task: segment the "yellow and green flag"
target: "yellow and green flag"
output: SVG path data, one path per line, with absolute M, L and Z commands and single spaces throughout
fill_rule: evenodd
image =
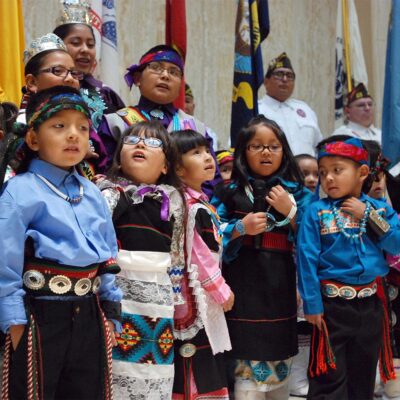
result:
M 0 101 L 9 101 L 19 105 L 22 96 L 21 89 L 24 84 L 24 76 L 23 53 L 25 45 L 24 36 L 24 30 L 23 9 L 22 0 L 0 0 L 0 93 Z

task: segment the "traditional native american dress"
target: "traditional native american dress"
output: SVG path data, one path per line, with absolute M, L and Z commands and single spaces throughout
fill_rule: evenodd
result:
M 208 203 L 207 196 L 187 187 L 185 194 L 188 206 L 188 219 L 186 227 L 186 266 L 182 286 L 182 294 L 186 303 L 176 306 L 175 319 L 175 366 L 176 370 L 173 399 L 188 399 L 192 400 L 209 399 L 229 399 L 224 367 L 223 352 L 230 350 L 231 346 L 224 313 L 221 304 L 228 300 L 230 293 L 230 289 L 221 275 L 220 264 L 220 248 L 221 238 L 218 218 L 214 208 Z
M 115 399 L 133 399 L 166 400 L 171 398 L 174 373 L 174 346 L 173 323 L 174 301 L 179 302 L 179 292 L 174 285 L 182 275 L 183 258 L 178 266 L 179 258 L 183 256 L 183 237 L 180 233 L 183 226 L 182 201 L 178 191 L 169 185 L 136 186 L 129 182 L 121 179 L 115 184 L 105 181 L 99 181 L 98 185 L 102 190 L 113 213 L 113 220 L 120 248 L 118 258 L 121 265 L 121 272 L 117 278 L 118 283 L 123 291 L 122 310 L 122 333 L 117 340 L 118 344 L 113 353 L 113 373 L 114 393 Z M 177 266 L 172 267 L 172 260 L 177 261 Z
M 254 210 L 251 198 L 243 188 L 232 183 L 227 185 L 224 195 L 220 198 L 214 198 L 212 202 L 216 206 L 222 222 L 226 222 L 224 233 L 223 275 L 235 294 L 235 303 L 233 309 L 226 314 L 233 349 L 230 355 L 235 361 L 235 390 L 248 391 L 271 391 L 279 388 L 287 383 L 290 371 L 292 357 L 298 352 L 297 337 L 296 270 L 292 254 L 293 248 L 289 226 L 276 227 L 272 230 L 263 234 L 260 249 L 254 248 L 254 236 L 244 235 L 232 241 L 231 236 L 237 221 Z M 309 191 L 300 188 L 297 184 L 278 179 L 267 182 L 268 188 L 280 184 L 295 197 L 298 209 L 297 218 L 301 215 L 303 206 L 311 195 Z M 269 212 L 278 222 L 284 218 L 271 207 Z

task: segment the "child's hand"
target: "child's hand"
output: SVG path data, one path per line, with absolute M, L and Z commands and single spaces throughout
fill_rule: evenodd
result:
M 315 314 L 311 315 L 309 314 L 305 314 L 304 316 L 307 321 L 312 324 L 317 326 L 317 327 L 320 331 L 322 327 L 322 320 L 323 314 Z
M 119 337 L 119 333 L 115 331 L 115 327 L 114 323 L 110 320 L 107 320 L 107 323 L 110 331 L 111 339 L 113 347 L 116 347 L 117 345 L 117 343 L 116 338 Z
M 16 350 L 21 339 L 23 335 L 26 325 L 13 325 L 11 326 L 10 327 L 10 334 L 12 345 L 14 351 Z
M 281 185 L 277 185 L 272 188 L 269 193 L 266 197 L 266 201 L 277 211 L 285 217 L 288 215 L 293 205 L 288 193 Z
M 224 312 L 226 312 L 230 311 L 233 307 L 234 303 L 234 299 L 235 297 L 233 292 L 231 290 L 228 300 L 223 303 L 222 305 Z
M 264 232 L 266 227 L 266 216 L 264 212 L 259 212 L 257 213 L 250 213 L 245 216 L 242 220 L 242 222 L 245 228 L 245 233 L 248 235 L 256 235 Z
M 347 199 L 343 202 L 341 206 L 342 210 L 348 213 L 361 220 L 363 218 L 366 207 L 366 205 L 355 197 L 350 197 L 352 198 Z

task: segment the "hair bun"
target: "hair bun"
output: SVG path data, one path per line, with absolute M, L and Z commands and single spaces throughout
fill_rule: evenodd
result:
M 19 137 L 24 137 L 26 134 L 28 130 L 28 125 L 20 122 L 14 122 L 12 130 L 14 134 L 18 136 Z

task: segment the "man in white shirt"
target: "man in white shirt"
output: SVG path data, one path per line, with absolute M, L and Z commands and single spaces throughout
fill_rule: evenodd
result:
M 345 114 L 348 122 L 337 129 L 331 135 L 347 135 L 368 140 L 374 140 L 381 144 L 381 130 L 377 128 L 373 125 L 374 113 L 374 102 L 363 83 L 361 83 L 352 89 L 352 91 L 347 96 L 347 104 L 345 108 Z
M 289 144 L 294 155 L 305 154 L 316 155 L 316 146 L 323 138 L 319 128 L 316 114 L 305 102 L 295 99 L 290 98 L 293 92 L 295 84 L 295 74 L 290 61 L 285 52 L 270 62 L 265 78 L 264 83 L 266 90 L 266 95 L 258 101 L 258 106 L 259 114 L 263 114 L 266 118 L 276 121 L 287 137 Z

